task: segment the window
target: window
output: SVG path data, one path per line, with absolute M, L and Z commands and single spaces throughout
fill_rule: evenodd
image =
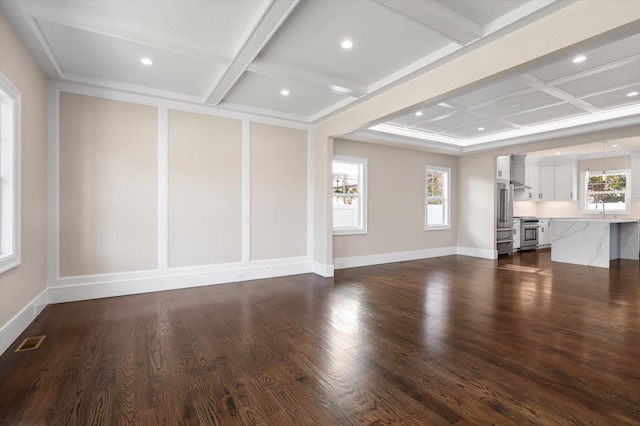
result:
M 332 177 L 333 195 L 333 228 L 334 234 L 363 234 L 367 233 L 366 222 L 366 172 L 367 160 L 362 158 L 339 156 L 334 156 Z
M 425 171 L 425 230 L 446 229 L 450 229 L 450 176 L 451 172 L 449 168 L 426 166 Z
M 0 72 L 0 273 L 19 265 L 20 261 L 20 187 L 19 182 L 20 170 L 20 91 Z
M 584 189 L 582 206 L 585 213 L 599 213 L 604 214 L 609 213 L 613 214 L 630 213 L 630 189 L 628 184 L 630 174 L 630 170 L 613 170 L 604 172 L 592 172 L 583 174 Z

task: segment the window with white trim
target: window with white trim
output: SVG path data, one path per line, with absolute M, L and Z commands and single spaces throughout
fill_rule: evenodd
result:
M 14 85 L 8 80 L 4 74 L 0 73 L 0 273 L 19 265 L 20 261 L 20 185 L 19 181 L 20 173 L 20 93 Z
M 630 170 L 625 169 L 623 170 L 616 170 L 589 172 L 582 174 L 583 187 L 582 208 L 584 213 L 591 214 L 629 214 L 631 209 L 630 203 L 631 199 L 630 188 Z
M 451 199 L 450 185 L 451 175 L 451 168 L 432 166 L 425 166 L 425 230 L 450 229 L 450 221 L 451 213 L 450 209 Z
M 367 160 L 363 158 L 351 157 L 335 155 L 333 160 L 332 175 L 333 203 L 333 233 L 337 235 L 354 234 L 364 234 L 367 232 L 366 221 L 366 207 L 367 203 L 366 194 Z

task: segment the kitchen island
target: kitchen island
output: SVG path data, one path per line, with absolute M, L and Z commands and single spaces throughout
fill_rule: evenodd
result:
M 610 261 L 616 259 L 640 259 L 640 238 L 639 223 L 637 219 L 632 220 L 618 219 L 552 219 L 551 224 L 551 261 L 610 268 Z

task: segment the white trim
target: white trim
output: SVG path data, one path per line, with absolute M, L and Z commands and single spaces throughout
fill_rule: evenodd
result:
M 487 259 L 498 259 L 498 254 L 497 250 L 483 249 L 466 247 L 462 247 L 458 246 L 457 249 L 457 255 L 467 256 L 472 257 Z
M 247 264 L 251 259 L 251 122 L 248 120 L 243 120 L 242 123 L 242 262 Z
M 447 167 L 425 165 L 424 185 L 423 189 L 424 199 L 424 231 L 449 230 L 451 229 L 451 214 L 452 196 L 451 198 L 452 177 L 451 168 Z M 446 222 L 444 225 L 436 225 L 428 226 L 428 211 L 427 188 L 427 175 L 429 170 L 445 173 L 446 176 L 444 192 L 447 194 L 442 196 L 442 205 L 445 210 Z
M 335 269 L 341 269 L 366 266 L 407 261 L 453 255 L 457 253 L 457 247 L 444 247 L 442 248 L 425 249 L 419 250 L 398 252 L 361 256 L 341 258 L 335 258 L 333 262 Z
M 59 172 L 59 106 L 60 92 L 52 82 L 48 82 L 47 87 L 47 189 L 47 284 L 55 283 L 59 276 Z
M 313 259 L 313 240 L 314 224 L 313 205 L 314 195 L 313 184 L 314 162 L 313 151 L 314 147 L 313 140 L 313 132 L 309 131 L 307 133 L 307 162 L 308 166 L 307 181 L 307 256 L 311 259 Z
M 590 174 L 594 175 L 611 174 L 625 174 L 627 179 L 627 183 L 625 191 L 625 209 L 611 209 L 607 210 L 604 204 L 602 209 L 590 210 L 587 207 L 588 202 L 587 197 L 588 187 L 588 183 L 586 179 L 586 172 L 580 172 L 579 208 L 580 214 L 591 215 L 597 215 L 602 216 L 607 214 L 622 215 L 626 215 L 631 214 L 633 201 L 632 196 L 632 188 L 633 174 L 632 169 L 629 168 L 625 169 L 600 170 L 590 171 Z
M 0 355 L 5 352 L 24 331 L 35 319 L 39 315 L 49 302 L 48 297 L 48 289 L 45 289 L 4 325 L 0 330 Z
M 135 94 L 118 90 L 101 88 L 80 84 L 65 82 L 49 81 L 49 84 L 58 91 L 81 95 L 98 97 L 106 99 L 137 103 L 143 105 L 153 106 L 158 107 L 163 106 L 168 108 L 187 112 L 191 112 L 225 118 L 231 118 L 241 120 L 246 119 L 256 123 L 268 124 L 310 131 L 314 127 L 310 124 L 297 121 L 266 117 L 261 115 L 234 111 L 206 105 L 177 100 L 170 100 L 147 95 Z
M 0 273 L 21 265 L 21 144 L 22 146 L 21 137 L 21 112 L 22 106 L 21 97 L 21 93 L 18 89 L 4 74 L 0 72 L 0 86 L 2 90 L 11 100 L 11 138 L 10 142 L 11 160 L 9 168 L 10 174 L 10 188 L 11 210 L 0 213 L 4 215 L 6 213 L 9 217 L 4 219 L 10 219 L 10 239 L 11 253 L 0 257 Z
M 368 159 L 366 158 L 341 155 L 333 154 L 332 163 L 336 161 L 358 165 L 360 170 L 359 183 L 359 190 L 357 196 L 359 198 L 361 207 L 360 214 L 360 219 L 361 225 L 357 227 L 343 227 L 337 228 L 333 225 L 333 235 L 348 235 L 367 234 L 368 199 L 367 192 L 368 187 L 367 183 L 368 175 Z M 333 207 L 333 196 L 335 195 L 332 190 L 331 203 Z M 333 179 L 331 179 L 330 187 L 331 191 L 332 185 Z M 338 194 L 338 196 L 347 196 L 347 194 Z
M 158 211 L 157 236 L 158 240 L 157 244 L 158 254 L 157 264 L 159 270 L 167 270 L 169 266 L 169 179 L 169 151 L 168 128 L 168 108 L 160 105 L 157 110 L 158 116 L 158 132 L 157 139 L 158 161 L 157 165 L 158 187 L 158 201 L 157 199 Z
M 323 264 L 316 262 L 315 261 L 312 265 L 312 271 L 313 273 L 321 276 L 327 278 L 333 277 L 334 275 L 334 267 L 333 265 L 329 265 Z
M 308 273 L 312 272 L 312 264 L 306 257 L 299 260 L 291 260 L 287 263 L 281 262 L 265 262 L 260 265 L 242 265 L 238 264 L 221 266 L 219 270 L 205 270 L 208 268 L 176 268 L 165 273 L 159 273 L 155 271 L 140 274 L 136 277 L 130 276 L 123 276 L 121 280 L 110 276 L 101 276 L 87 277 L 83 280 L 76 278 L 61 281 L 58 285 L 49 288 L 49 297 L 50 303 L 59 303 L 153 292 L 236 282 L 241 275 L 243 280 L 252 280 Z

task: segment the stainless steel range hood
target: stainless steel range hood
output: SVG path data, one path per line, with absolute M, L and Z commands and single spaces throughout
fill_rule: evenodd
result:
M 510 180 L 510 182 L 515 190 L 522 189 L 532 189 L 531 187 L 526 185 L 526 184 L 513 180 Z
M 526 180 L 525 175 L 525 163 L 526 154 L 520 155 L 511 155 L 510 182 L 513 186 L 514 190 L 518 190 L 531 189 L 531 187 L 525 184 Z

